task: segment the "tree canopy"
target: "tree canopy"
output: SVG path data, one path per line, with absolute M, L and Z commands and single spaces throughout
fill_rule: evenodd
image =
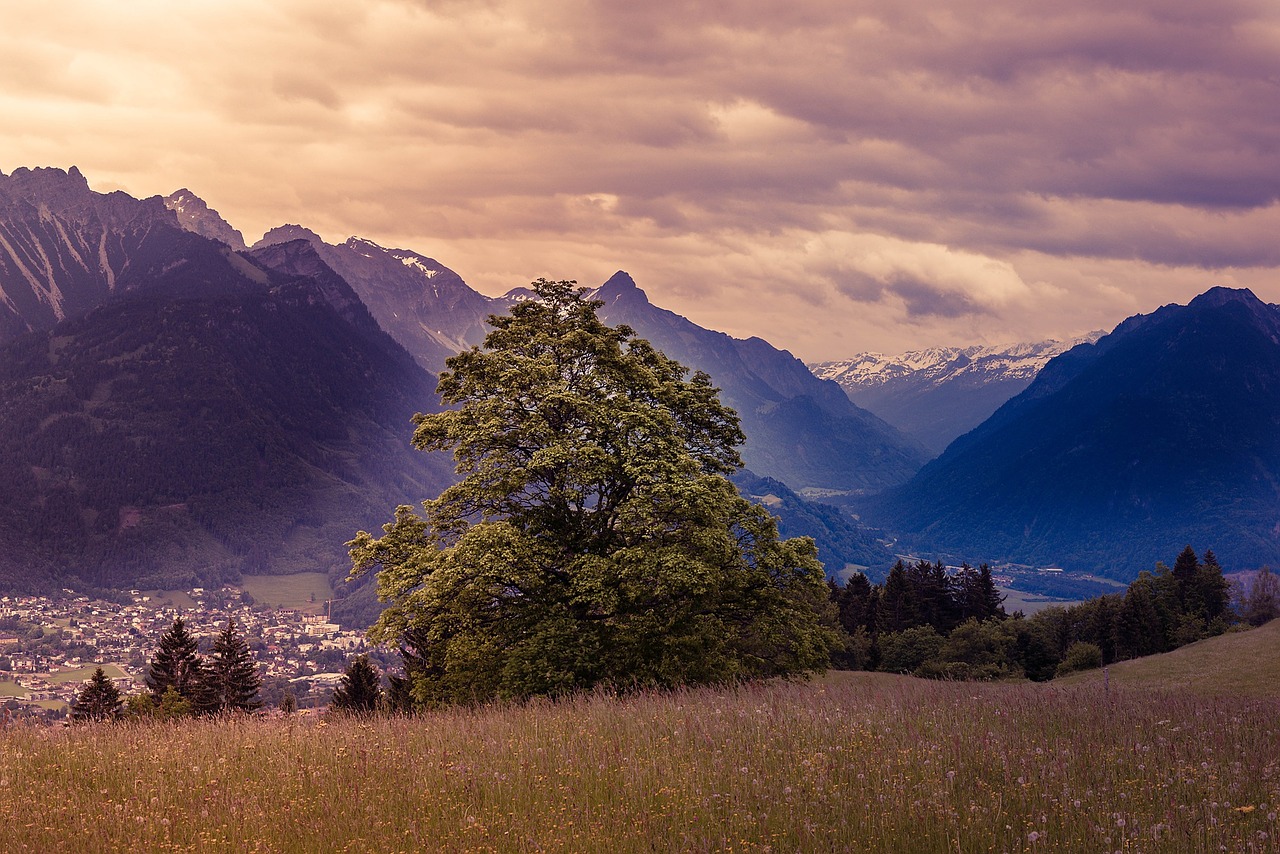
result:
M 571 283 L 538 280 L 534 298 L 489 321 L 495 327 L 483 344 L 449 359 L 438 390 L 449 410 L 417 416 L 413 444 L 423 451 L 452 450 L 460 480 L 418 512 L 402 505 L 379 539 L 360 531 L 350 543 L 354 576 L 378 568 L 379 596 L 389 604 L 372 631 L 374 639 L 401 643 L 416 701 L 434 703 L 555 693 L 603 684 L 617 687 L 706 683 L 824 668 L 837 636 L 822 569 L 811 539 L 780 540 L 774 520 L 763 509 L 742 498 L 725 476 L 742 465 L 735 447 L 744 441 L 736 413 L 721 404 L 707 374 L 688 372 L 624 326 L 609 327 L 596 316 L 599 305 Z

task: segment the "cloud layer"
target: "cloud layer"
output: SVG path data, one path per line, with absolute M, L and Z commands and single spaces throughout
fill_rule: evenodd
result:
M 1075 335 L 1220 284 L 1248 286 L 1269 302 L 1280 299 L 1280 15 L 1266 2 L 962 0 L 667 3 L 371 0 L 360 4 L 316 4 L 307 0 L 20 3 L 6 5 L 0 50 L 0 167 L 78 164 L 95 188 L 151 195 L 189 186 L 251 238 L 282 222 L 303 222 L 333 241 L 354 234 L 432 254 L 482 290 L 496 293 L 543 275 L 597 283 L 626 268 L 657 302 L 736 335 L 760 335 L 809 359 L 921 346 Z

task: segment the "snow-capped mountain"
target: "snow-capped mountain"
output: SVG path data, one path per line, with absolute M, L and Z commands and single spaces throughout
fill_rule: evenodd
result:
M 953 440 L 980 424 L 1003 403 L 1027 387 L 1047 361 L 1077 345 L 1095 341 L 1105 333 L 1100 331 L 1065 341 L 1054 340 L 998 346 L 975 346 L 964 348 L 931 348 L 892 355 L 865 352 L 849 359 L 816 363 L 808 366 L 816 376 L 838 382 L 852 400 L 912 436 L 937 453 Z

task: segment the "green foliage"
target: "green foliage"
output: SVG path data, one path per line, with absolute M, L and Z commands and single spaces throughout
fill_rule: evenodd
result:
M 925 625 L 912 627 L 902 631 L 882 635 L 879 640 L 880 652 L 880 670 L 893 673 L 911 674 L 929 660 L 938 658 L 944 646 L 944 638 L 931 626 Z
M 72 720 L 78 722 L 97 722 L 117 719 L 121 715 L 123 702 L 120 692 L 105 674 L 102 668 L 98 667 L 91 678 L 80 691 L 72 704 L 71 712 Z
M 1008 675 L 1011 669 L 1011 653 L 1016 643 L 1016 633 L 1004 621 L 996 620 L 979 621 L 975 618 L 970 618 L 949 633 L 938 658 L 948 665 L 948 673 L 953 678 L 976 679 L 986 680 Z
M 1224 632 L 1231 618 L 1228 585 L 1211 550 L 1201 560 L 1189 546 L 1178 556 L 1173 571 L 1160 562 L 1154 572 L 1142 571 L 1125 593 L 1100 596 L 1068 608 L 1049 608 L 1029 618 L 1008 619 L 987 565 L 975 569 L 965 564 L 952 576 L 940 562 L 896 563 L 883 585 L 872 586 L 862 575 L 853 575 L 843 587 L 830 583 L 829 595 L 846 635 L 870 638 L 870 654 L 863 658 L 863 648 L 855 642 L 833 652 L 832 665 L 848 670 L 872 665 L 886 671 L 949 679 L 994 679 L 1021 675 L 1033 681 L 1045 681 L 1060 675 L 1121 660 L 1163 652 Z M 1255 583 L 1259 612 L 1268 612 L 1280 598 L 1280 588 L 1267 571 Z
M 413 444 L 421 450 L 453 450 L 460 481 L 423 506 L 423 516 L 402 505 L 380 539 L 361 531 L 350 544 L 354 576 L 379 566 L 379 596 L 389 604 L 372 632 L 374 639 L 402 643 L 416 701 L 429 704 L 560 693 L 594 686 L 671 686 L 804 672 L 824 667 L 838 637 L 812 540 L 779 540 L 774 520 L 763 509 L 741 497 L 725 476 L 742 465 L 734 447 L 744 440 L 735 414 L 720 403 L 707 375 L 686 370 L 623 327 L 609 328 L 571 282 L 534 282 L 538 297 L 497 318 L 485 344 L 450 359 L 438 390 L 452 410 L 417 417 Z
M 159 713 L 159 708 L 150 694 L 136 694 L 128 696 L 124 703 L 122 714 L 125 718 L 132 720 L 145 720 L 157 717 Z
M 1102 651 L 1097 645 L 1083 642 L 1076 642 L 1069 647 L 1063 660 L 1057 669 L 1057 675 L 1064 675 L 1075 672 L 1099 668 L 1103 665 L 1103 658 Z
M 1256 572 L 1250 584 L 1247 595 L 1243 603 L 1242 616 L 1250 625 L 1261 626 L 1280 615 L 1280 580 L 1271 572 L 1269 567 L 1265 566 Z
M 164 720 L 176 720 L 192 716 L 195 712 L 195 708 L 191 700 L 181 695 L 173 685 L 169 685 L 164 691 L 160 698 L 157 708 L 157 717 Z
M 382 692 L 379 673 L 366 655 L 361 655 L 351 661 L 330 701 L 330 709 L 349 714 L 371 714 L 378 710 L 382 697 Z

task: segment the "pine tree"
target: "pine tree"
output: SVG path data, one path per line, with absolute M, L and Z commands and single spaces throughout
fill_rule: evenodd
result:
M 159 647 L 150 664 L 145 684 L 157 704 L 171 686 L 179 696 L 191 702 L 193 706 L 201 691 L 203 670 L 202 662 L 197 653 L 198 647 L 196 638 L 188 632 L 183 621 L 179 616 L 159 640 Z
M 382 693 L 379 673 L 365 654 L 351 661 L 330 701 L 330 708 L 335 710 L 352 714 L 370 714 L 377 710 Z
M 414 711 L 415 705 L 412 695 L 412 684 L 409 678 L 389 673 L 388 678 L 389 687 L 384 696 L 384 705 L 387 711 L 393 714 L 407 715 Z
M 1006 597 L 1000 593 L 994 582 L 989 564 L 982 563 L 978 571 L 977 590 L 980 615 L 978 619 L 1004 619 L 1008 616 L 1003 607 L 1003 603 Z
M 213 712 L 251 711 L 260 707 L 261 703 L 257 696 L 261 686 L 261 680 L 244 637 L 237 632 L 234 621 L 229 621 L 227 626 L 218 636 L 213 645 L 206 676 L 212 696 Z
M 119 717 L 122 711 L 123 699 L 118 689 L 106 676 L 102 668 L 98 667 L 72 703 L 72 719 L 77 722 L 93 722 L 113 720 Z
M 1188 593 L 1201 566 L 1199 559 L 1192 547 L 1188 544 L 1177 558 L 1172 571 L 1172 576 L 1177 584 L 1177 593 L 1180 603 L 1185 603 Z
M 1216 620 L 1226 617 L 1230 600 L 1229 585 L 1224 576 L 1222 568 L 1212 550 L 1206 550 L 1203 560 L 1196 574 L 1193 583 L 1195 598 L 1203 609 L 1203 616 L 1207 623 L 1211 624 Z M 1226 629 L 1224 624 L 1218 631 Z
M 906 567 L 900 559 L 891 569 L 880 591 L 878 616 L 880 633 L 899 632 L 917 624 L 911 585 L 908 580 Z
M 868 620 L 872 595 L 872 586 L 866 575 L 860 572 L 854 572 L 847 580 L 843 588 L 835 588 L 833 597 L 838 607 L 840 624 L 850 636 L 855 633 L 859 627 L 869 628 Z

